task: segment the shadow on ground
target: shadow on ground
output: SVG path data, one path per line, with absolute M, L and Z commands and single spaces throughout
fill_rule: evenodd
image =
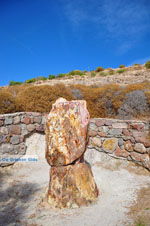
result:
M 32 198 L 33 196 L 39 189 L 37 184 L 29 183 L 22 183 L 16 178 L 13 179 L 15 180 L 9 181 L 9 177 L 11 176 L 11 172 L 0 172 L 0 226 L 17 225 L 22 225 L 22 219 L 29 205 L 28 203 Z

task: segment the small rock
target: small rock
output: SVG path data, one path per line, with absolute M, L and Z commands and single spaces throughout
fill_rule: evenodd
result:
M 130 140 L 127 140 L 124 144 L 125 150 L 129 151 L 129 152 L 133 151 L 133 146 Z
M 146 151 L 146 150 L 145 146 L 141 143 L 136 143 L 134 147 L 134 150 L 137 152 L 141 153 L 145 153 Z
M 125 129 L 129 126 L 125 123 L 113 123 L 112 126 L 112 128 L 123 128 L 121 129 L 125 128 Z
M 127 136 L 131 136 L 131 132 L 127 129 L 123 129 L 122 131 L 123 135 Z
M 115 151 L 116 148 L 118 144 L 118 139 L 116 138 L 109 138 L 105 139 L 102 146 L 104 150 L 104 151 L 112 153 L 114 151 Z
M 11 117 L 5 117 L 5 125 L 9 125 L 13 123 L 13 118 Z
M 117 147 L 114 153 L 117 157 L 122 157 L 126 158 L 130 155 L 129 154 L 126 150 L 122 150 L 118 147 Z
M 96 119 L 95 122 L 96 126 L 99 127 L 104 125 L 105 124 L 105 120 L 103 119 Z
M 15 116 L 13 122 L 15 124 L 21 123 L 20 122 L 20 116 Z
M 3 120 L 0 120 L 0 126 L 3 126 L 4 124 Z
M 34 117 L 33 120 L 34 122 L 40 124 L 42 121 L 42 117 L 40 116 L 36 117 Z
M 20 136 L 16 135 L 15 135 L 11 137 L 10 142 L 12 144 L 19 144 L 20 142 Z
M 118 145 L 121 146 L 124 144 L 124 140 L 121 138 L 119 138 L 118 141 Z
M 21 127 L 18 125 L 12 125 L 9 127 L 9 131 L 10 135 L 20 135 L 21 133 Z
M 110 129 L 108 133 L 113 136 L 117 136 L 122 135 L 122 129 Z
M 88 136 L 93 137 L 95 137 L 97 135 L 97 131 L 89 130 L 88 132 Z
M 30 133 L 31 132 L 35 129 L 35 125 L 34 124 L 31 124 L 27 125 L 27 129 Z
M 21 120 L 21 122 L 22 122 L 27 125 L 31 123 L 31 118 L 27 116 L 23 116 Z
M 5 135 L 8 134 L 8 128 L 6 127 L 1 127 L 0 129 L 0 133 L 5 134 Z
M 94 146 L 101 147 L 101 139 L 97 137 L 92 138 L 92 141 L 91 141 Z

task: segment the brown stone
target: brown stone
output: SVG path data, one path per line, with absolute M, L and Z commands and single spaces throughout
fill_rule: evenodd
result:
M 51 168 L 50 177 L 50 182 L 48 194 L 47 199 L 48 197 L 48 202 L 52 208 L 74 208 L 89 204 L 93 201 L 95 201 L 98 195 L 98 191 L 90 168 L 86 163 L 77 163 L 79 164 L 64 166 L 57 167 L 53 167 Z
M 89 130 L 88 132 L 88 136 L 93 137 L 97 135 L 98 133 L 98 132 L 93 130 Z
M 86 139 L 87 133 L 87 128 L 89 121 L 89 114 L 86 107 L 86 101 L 82 100 L 74 101 L 68 101 L 62 98 L 60 98 L 53 104 L 52 109 L 50 113 L 47 118 L 46 127 L 46 141 L 47 145 L 46 150 L 46 157 L 48 162 L 51 166 L 55 166 L 66 165 L 70 164 L 81 156 L 82 156 L 85 150 L 87 141 Z
M 139 131 L 142 131 L 144 128 L 144 124 L 142 123 L 132 123 L 130 126 L 130 127 Z
M 126 158 L 130 155 L 129 154 L 126 150 L 123 150 L 118 147 L 117 147 L 114 153 L 117 157 L 122 157 Z
M 130 154 L 132 159 L 139 162 L 144 162 L 147 161 L 145 162 L 150 161 L 148 154 L 143 154 L 135 152 L 131 152 Z
M 98 134 L 100 137 L 106 137 L 107 135 L 105 132 L 99 131 Z
M 27 116 L 25 117 L 23 117 L 21 121 L 22 122 L 26 124 L 30 124 L 31 122 L 31 118 Z
M 20 123 L 20 116 L 15 116 L 13 120 L 13 123 L 16 124 Z
M 128 141 L 124 142 L 124 146 L 126 150 L 130 152 L 133 151 L 133 146 L 130 140 L 126 140 Z
M 122 131 L 123 135 L 127 136 L 131 136 L 131 132 L 127 129 L 123 129 Z
M 139 137 L 141 136 L 135 138 L 136 142 L 141 143 L 143 143 L 146 148 L 150 147 L 150 139 L 149 139 L 145 136 L 143 136 Z
M 31 132 L 35 129 L 35 125 L 34 124 L 31 124 L 27 125 L 27 129 L 30 133 Z
M 12 125 L 9 127 L 9 131 L 10 135 L 20 135 L 21 133 L 21 129 L 19 125 Z
M 103 126 L 105 124 L 105 120 L 103 119 L 96 119 L 95 122 L 96 126 L 101 127 L 99 126 Z

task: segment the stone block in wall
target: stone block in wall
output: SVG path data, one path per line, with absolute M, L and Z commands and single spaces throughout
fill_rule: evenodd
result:
M 111 129 L 108 131 L 108 135 L 115 136 L 113 137 L 117 136 L 121 136 L 122 134 L 122 129 L 118 128 L 120 129 L 115 129 L 117 128 L 113 129 L 115 128 Z
M 124 122 L 120 123 L 117 122 L 112 124 L 112 128 L 119 129 L 119 128 L 121 129 L 125 128 L 123 129 L 127 129 L 128 126 L 127 123 L 122 123 Z
M 20 117 L 21 116 L 15 116 L 13 120 L 13 124 L 19 124 L 21 120 Z
M 118 139 L 116 138 L 108 138 L 106 139 L 105 139 L 102 145 L 103 150 L 110 153 L 114 152 L 118 145 Z
M 33 118 L 33 122 L 40 124 L 41 124 L 42 120 L 42 117 L 41 116 L 37 116 Z
M 8 128 L 6 127 L 0 127 L 0 134 L 6 134 L 4 135 L 8 134 Z
M 10 116 L 6 117 L 5 118 L 5 125 L 9 125 L 13 123 L 13 118 Z
M 4 125 L 4 121 L 2 120 L 0 120 L 0 126 L 3 126 Z
M 21 122 L 27 125 L 31 123 L 32 123 L 32 121 L 31 117 L 27 116 L 22 116 L 21 118 Z
M 13 125 L 9 126 L 9 134 L 12 135 L 20 135 L 21 133 L 21 127 L 18 125 Z
M 124 142 L 125 151 L 126 150 L 129 152 L 133 151 L 133 145 L 130 140 L 128 140 Z
M 34 124 L 31 124 L 27 125 L 27 130 L 30 132 L 34 131 L 35 127 L 35 125 Z
M 19 135 L 15 135 L 11 137 L 10 142 L 11 144 L 16 145 L 14 144 L 19 144 L 20 142 L 20 136 Z
M 129 154 L 126 150 L 123 150 L 118 147 L 117 147 L 114 153 L 116 155 L 114 156 L 126 158 L 130 155 Z
M 134 146 L 134 150 L 137 152 L 142 153 L 146 153 L 146 149 L 144 145 L 141 143 L 136 143 Z

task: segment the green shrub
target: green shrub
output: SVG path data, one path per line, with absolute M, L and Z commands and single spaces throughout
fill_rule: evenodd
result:
M 150 61 L 148 61 L 145 63 L 145 67 L 148 69 L 150 69 Z
M 121 74 L 122 73 L 126 71 L 126 69 L 120 69 L 116 71 L 118 72 L 117 73 Z
M 61 73 L 57 75 L 58 78 L 65 77 L 67 75 L 65 73 Z
M 100 76 L 107 76 L 109 74 L 106 72 L 102 72 L 104 71 L 100 72 Z
M 39 76 L 36 78 L 34 79 L 38 81 L 39 80 L 44 80 L 42 81 L 47 80 L 47 77 L 43 76 Z
M 95 71 L 98 72 L 104 71 L 104 68 L 99 66 L 100 67 L 97 67 Z
M 32 83 L 36 81 L 36 79 L 34 77 L 33 79 L 29 79 L 24 82 L 26 83 Z
M 12 113 L 16 111 L 16 103 L 15 99 L 11 93 L 3 89 L 1 90 L 0 91 L 0 114 Z
M 22 82 L 12 81 L 10 81 L 9 84 L 11 86 L 15 85 L 19 85 L 23 83 Z
M 56 78 L 55 75 L 50 75 L 49 74 L 48 79 L 52 79 Z
M 125 65 L 120 65 L 119 68 L 125 68 Z
M 134 64 L 132 65 L 134 66 L 141 66 L 141 64 L 136 63 Z
M 81 75 L 79 76 L 85 75 L 85 72 L 78 70 L 74 70 L 70 72 L 69 71 L 68 75 L 73 75 L 71 76 L 77 75 Z
M 115 71 L 112 69 L 110 69 L 108 73 L 111 75 L 115 74 Z
M 91 77 L 95 77 L 96 75 L 96 74 L 93 70 L 91 73 Z

